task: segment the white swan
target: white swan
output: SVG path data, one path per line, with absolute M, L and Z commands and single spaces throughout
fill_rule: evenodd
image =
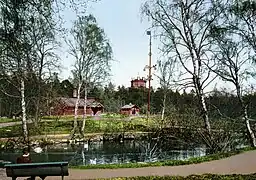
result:
M 90 159 L 90 164 L 96 164 L 96 158 L 92 159 Z
M 88 150 L 88 143 L 84 143 L 84 149 Z
M 35 151 L 33 152 L 40 153 L 44 150 L 40 147 L 37 147 L 33 149 Z

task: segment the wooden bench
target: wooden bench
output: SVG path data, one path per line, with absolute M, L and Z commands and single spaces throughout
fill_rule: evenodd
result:
M 34 177 L 38 176 L 42 179 L 44 180 L 47 176 L 61 176 L 62 178 L 62 180 L 64 179 L 64 176 L 68 176 L 69 175 L 68 170 L 68 162 L 49 162 L 45 163 L 34 163 L 14 164 L 7 164 L 5 165 L 7 177 L 12 177 L 12 180 L 16 180 L 17 177 Z
M 11 164 L 11 162 L 9 161 L 0 160 L 0 168 L 4 168 L 6 164 Z

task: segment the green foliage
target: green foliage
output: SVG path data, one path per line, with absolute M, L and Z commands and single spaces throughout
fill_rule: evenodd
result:
M 77 166 L 73 166 L 70 168 L 85 169 L 108 169 L 127 168 L 137 168 L 144 167 L 163 166 L 175 166 L 192 164 L 196 164 L 209 161 L 217 160 L 235 155 L 246 151 L 255 150 L 255 148 L 254 148 L 248 147 L 250 148 L 246 148 L 230 152 L 220 153 L 215 154 L 201 157 L 191 158 L 187 160 L 181 161 L 183 160 L 169 160 L 156 162 L 148 163 L 137 163 L 117 164 L 99 164 L 95 165 Z
M 94 86 L 99 86 L 103 84 L 109 78 L 110 74 L 110 63 L 112 60 L 112 48 L 106 35 L 104 31 L 98 24 L 95 17 L 91 14 L 83 16 L 78 16 L 78 20 L 74 21 L 73 26 L 71 30 L 71 37 L 73 38 L 68 41 L 69 48 L 69 52 L 76 60 L 74 67 L 72 71 L 74 84 L 78 86 L 84 85 L 86 89 L 86 94 L 88 90 Z
M 100 101 L 105 107 L 104 111 L 111 110 L 116 110 L 112 113 L 103 114 L 101 118 L 123 118 L 126 116 L 119 114 L 120 107 L 131 102 L 133 103 L 144 104 L 140 108 L 140 112 L 143 113 L 143 108 L 146 113 L 147 105 L 147 99 L 139 98 L 135 95 L 131 95 L 134 93 L 139 93 L 139 91 L 129 91 L 129 89 L 124 87 L 118 87 L 116 91 L 107 90 L 107 86 L 104 91 L 94 94 L 92 91 L 88 93 L 88 96 L 101 97 Z M 214 89 L 213 93 L 206 98 L 208 106 L 210 118 L 217 119 L 221 118 L 220 112 L 227 117 L 233 118 L 233 119 L 241 117 L 241 109 L 238 100 L 235 96 L 228 93 Z M 197 110 L 197 101 L 198 101 L 193 92 L 187 93 L 181 93 L 168 90 L 166 102 L 166 115 L 172 116 L 174 113 L 177 119 L 179 115 L 190 114 L 199 114 Z M 51 91 L 50 95 L 53 103 L 56 95 L 63 97 L 72 97 L 72 87 L 68 87 L 69 82 L 66 80 L 62 81 L 56 80 L 44 85 L 45 91 Z M 1 116 L 7 116 L 12 118 L 12 116 L 20 113 L 20 109 L 18 99 L 14 97 L 9 97 L 0 92 Z M 151 97 L 151 113 L 158 114 L 162 111 L 162 104 L 163 90 L 159 88 L 152 92 Z M 247 105 L 248 103 L 248 113 L 251 118 L 256 118 L 256 94 L 251 93 L 243 97 Z M 72 120 L 74 116 L 61 116 L 57 118 L 54 116 L 43 116 L 42 119 L 67 119 Z M 34 104 L 29 101 L 28 106 L 28 115 L 31 116 L 35 110 Z M 6 82 L 1 81 L 1 85 L 5 86 L 4 83 L 6 83 L 6 87 L 11 89 L 14 95 L 18 95 L 18 91 L 11 87 L 11 85 Z M 49 111 L 52 103 L 42 109 L 42 115 L 49 115 Z M 31 98 L 37 94 L 31 92 Z M 28 90 L 31 89 L 34 86 L 29 86 Z M 27 100 L 31 100 L 29 96 Z M 132 98 L 136 96 L 136 100 Z M 49 90 L 51 86 L 53 89 Z

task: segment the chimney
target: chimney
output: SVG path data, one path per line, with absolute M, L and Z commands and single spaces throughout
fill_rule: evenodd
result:
M 77 89 L 73 89 L 73 98 L 77 98 Z

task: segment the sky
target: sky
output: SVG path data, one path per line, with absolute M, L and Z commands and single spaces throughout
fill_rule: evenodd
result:
M 130 87 L 131 79 L 135 78 L 139 75 L 141 77 L 147 77 L 149 71 L 143 71 L 144 67 L 148 65 L 149 57 L 149 36 L 146 35 L 146 32 L 151 25 L 141 14 L 141 5 L 146 0 L 99 0 L 101 1 L 88 3 L 87 11 L 86 14 L 93 14 L 96 18 L 99 26 L 104 29 L 105 33 L 109 39 L 113 50 L 114 61 L 112 62 L 111 81 L 116 87 L 124 85 L 126 87 Z M 60 55 L 63 67 L 60 75 L 62 80 L 71 77 L 72 66 L 75 62 L 75 60 L 72 56 L 68 54 L 68 49 L 64 47 Z M 161 45 L 152 37 L 152 65 L 156 64 L 157 60 L 159 59 L 159 53 L 158 49 Z M 73 20 L 76 20 L 76 15 L 71 9 L 64 12 L 65 26 L 67 28 L 71 28 Z M 217 78 L 216 81 L 209 86 L 207 91 L 211 91 L 213 87 L 217 84 L 218 87 L 224 87 L 229 90 L 233 89 L 233 86 L 219 81 Z M 158 77 L 153 76 L 153 80 L 151 84 L 155 90 L 159 85 Z M 158 72 L 156 70 L 153 74 Z
M 147 77 L 148 71 L 143 71 L 144 67 L 148 64 L 149 58 L 148 56 L 149 52 L 149 36 L 146 35 L 146 32 L 150 26 L 150 23 L 142 17 L 140 9 L 143 2 L 143 0 L 102 0 L 95 3 L 88 3 L 87 12 L 93 14 L 96 18 L 99 26 L 104 29 L 105 33 L 109 39 L 112 47 L 114 60 L 112 63 L 111 82 L 118 86 L 124 85 L 125 87 L 129 87 L 131 79 L 138 76 L 143 77 Z M 71 75 L 70 72 L 75 61 L 67 52 L 63 52 L 61 56 L 63 68 L 61 76 L 64 80 Z M 66 27 L 68 28 L 72 27 L 72 23 L 76 18 L 75 14 L 70 11 L 66 11 L 64 17 L 66 21 Z M 152 63 L 155 64 L 157 60 L 158 45 L 152 38 Z M 153 77 L 152 86 L 154 87 L 158 86 L 158 79 Z

